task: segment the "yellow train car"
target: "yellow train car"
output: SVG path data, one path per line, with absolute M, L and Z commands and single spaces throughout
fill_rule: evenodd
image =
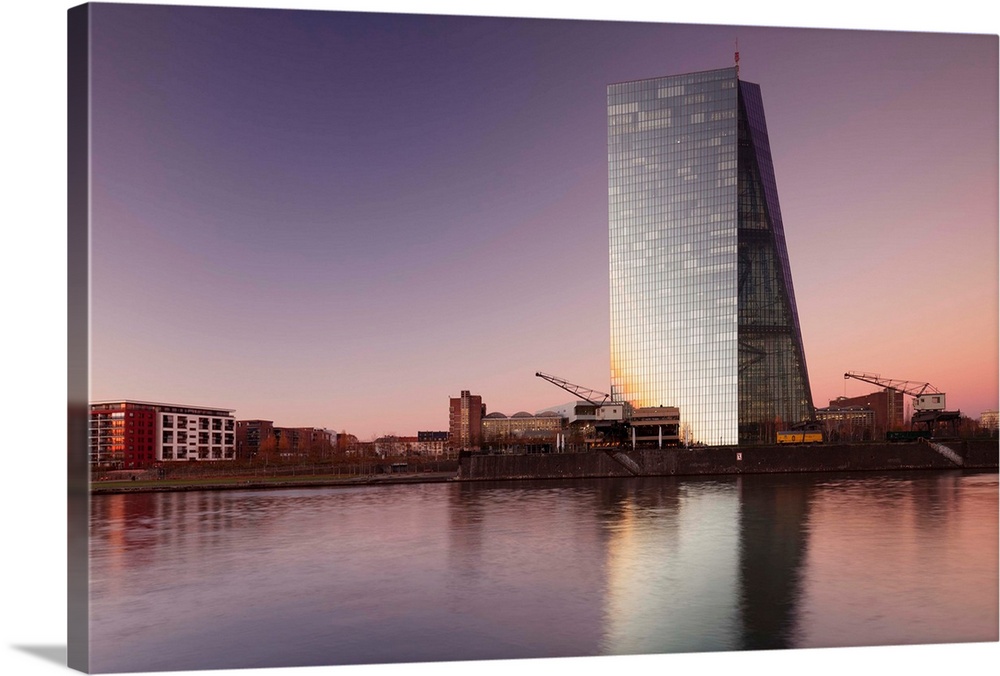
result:
M 816 431 L 782 431 L 777 433 L 777 444 L 800 444 L 823 443 L 823 436 L 822 432 Z

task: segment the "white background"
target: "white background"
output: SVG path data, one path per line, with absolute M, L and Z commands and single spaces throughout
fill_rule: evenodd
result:
M 65 495 L 66 341 L 65 62 L 66 10 L 77 3 L 54 0 L 16 0 L 5 3 L 2 18 L 3 82 L 3 164 L 2 279 L 4 368 L 2 372 L 5 461 L 2 465 L 3 529 L 0 674 L 63 673 L 66 639 L 66 502 Z M 376 2 L 311 1 L 219 2 L 161 3 L 389 11 L 757 25 L 997 33 L 997 9 L 987 0 L 959 0 L 943 3 L 841 1 L 828 4 L 720 0 L 710 3 L 654 3 L 626 0 L 604 3 L 511 0 Z M 988 671 L 1000 662 L 1000 643 L 959 646 L 825 650 L 410 665 L 205 672 L 217 674 L 445 674 L 551 673 L 568 669 L 585 673 L 782 673 L 795 674 L 892 673 L 921 674 Z

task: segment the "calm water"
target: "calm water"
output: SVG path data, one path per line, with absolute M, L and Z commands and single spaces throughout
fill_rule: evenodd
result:
M 96 496 L 93 501 L 92 602 L 92 667 L 94 671 L 174 670 L 305 665 L 979 641 L 998 640 L 998 474 L 921 472 L 885 475 L 772 475 L 735 478 L 591 480 Z

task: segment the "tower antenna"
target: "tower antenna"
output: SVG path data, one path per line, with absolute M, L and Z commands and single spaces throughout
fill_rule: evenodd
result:
M 739 76 L 739 55 L 738 40 L 738 36 L 735 41 L 735 50 L 734 57 L 735 63 L 736 73 L 737 79 Z

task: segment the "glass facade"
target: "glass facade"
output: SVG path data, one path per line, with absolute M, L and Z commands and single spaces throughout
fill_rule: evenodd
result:
M 635 406 L 679 406 L 682 440 L 713 445 L 773 442 L 776 429 L 812 417 L 812 407 L 759 89 L 738 79 L 735 68 L 613 84 L 608 87 L 609 215 L 612 395 L 617 401 L 629 401 Z

